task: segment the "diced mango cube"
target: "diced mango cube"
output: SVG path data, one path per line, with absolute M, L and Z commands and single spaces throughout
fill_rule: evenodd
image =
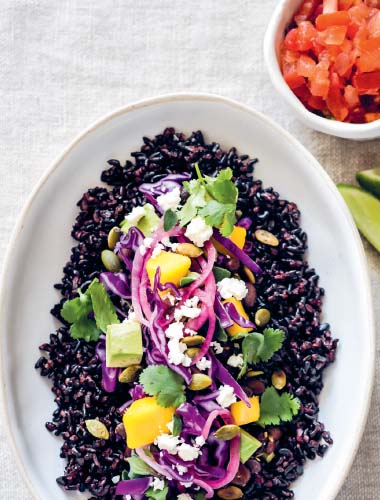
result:
M 186 276 L 190 269 L 191 264 L 191 260 L 189 257 L 171 252 L 165 251 L 161 251 L 159 255 L 148 260 L 146 264 L 146 268 L 150 281 L 152 287 L 153 285 L 157 268 L 160 267 L 160 283 L 165 284 L 169 282 L 179 287 L 181 279 Z
M 241 301 L 240 301 L 234 297 L 232 297 L 222 302 L 223 304 L 228 303 L 232 303 L 235 307 L 237 311 L 240 315 L 246 319 L 250 319 L 249 318 L 247 314 Z M 234 323 L 234 324 L 226 329 L 228 334 L 231 336 L 233 336 L 239 333 L 247 333 L 251 332 L 254 328 L 246 328 L 242 327 L 236 323 Z
M 246 238 L 246 230 L 244 227 L 238 226 L 234 226 L 234 228 L 232 232 L 228 238 L 237 246 L 241 249 L 244 247 Z M 212 239 L 212 242 L 216 249 L 218 253 L 220 253 L 224 255 L 228 255 L 229 253 L 227 249 L 221 244 L 214 239 Z
M 258 421 L 260 417 L 260 413 L 259 396 L 253 396 L 249 398 L 249 400 L 251 405 L 250 409 L 243 401 L 239 401 L 231 405 L 230 410 L 231 413 L 236 425 L 240 426 L 243 425 Z
M 175 412 L 175 408 L 166 408 L 158 405 L 155 397 L 145 397 L 133 402 L 130 407 L 126 410 L 123 416 L 123 421 L 126 432 L 128 448 L 132 449 L 152 444 L 159 435 L 163 433 L 168 433 L 167 425 L 172 421 Z

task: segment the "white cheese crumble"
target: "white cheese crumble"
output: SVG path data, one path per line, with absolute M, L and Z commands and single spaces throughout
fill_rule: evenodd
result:
M 197 436 L 195 439 L 195 443 L 198 447 L 202 447 L 205 443 L 206 441 L 203 436 Z
M 178 455 L 182 460 L 187 461 L 192 461 L 198 458 L 200 451 L 197 447 L 194 447 L 186 443 L 183 443 L 178 446 Z
M 156 258 L 164 250 L 164 246 L 162 244 L 158 243 L 155 247 L 152 253 L 152 258 Z
M 181 364 L 185 366 L 191 366 L 187 364 L 187 358 L 189 358 L 191 364 L 191 359 L 183 353 L 186 351 L 187 347 L 184 343 L 179 342 L 176 338 L 169 340 L 168 345 L 169 351 L 168 356 L 169 363 L 175 365 L 179 365 Z
M 176 302 L 176 297 L 169 292 L 164 295 L 162 295 L 162 299 L 164 300 L 168 300 L 169 304 L 172 306 L 174 306 Z
M 169 325 L 165 332 L 166 337 L 170 339 L 182 339 L 184 336 L 184 327 L 183 323 L 176 321 L 178 322 L 174 322 Z
M 161 490 L 163 490 L 165 486 L 165 482 L 164 480 L 157 477 L 155 477 L 151 483 L 151 487 L 152 487 L 154 491 Z
M 134 309 L 130 309 L 128 313 L 128 315 L 123 321 L 124 324 L 134 323 L 138 322 L 136 313 L 132 310 Z
M 227 361 L 227 365 L 228 365 L 235 368 L 240 368 L 242 367 L 244 363 L 243 355 L 242 353 L 238 353 L 240 354 L 230 356 Z
M 205 220 L 200 217 L 195 217 L 189 224 L 186 229 L 185 236 L 190 239 L 193 243 L 199 247 L 203 247 L 204 243 L 211 238 L 213 231 L 212 227 L 206 224 Z
M 168 434 L 161 434 L 156 438 L 155 443 L 158 447 L 158 448 L 162 450 L 166 450 L 169 454 L 175 455 L 178 451 L 178 447 L 181 443 L 181 439 L 177 436 L 173 436 Z
M 152 238 L 148 237 L 143 240 L 143 243 L 139 248 L 141 255 L 145 255 L 147 249 L 151 247 L 153 240 Z
M 113 484 L 117 484 L 120 480 L 120 476 L 115 476 L 111 479 L 113 483 Z
M 166 424 L 166 426 L 171 434 L 173 434 L 174 422 L 174 420 L 171 420 L 170 422 Z
M 178 187 L 171 191 L 162 195 L 158 196 L 157 201 L 158 205 L 165 211 L 170 209 L 175 210 L 176 210 L 179 204 L 181 199 L 180 196 L 180 188 Z
M 146 215 L 146 211 L 144 207 L 142 206 L 137 206 L 139 207 L 134 207 L 131 212 L 127 215 L 125 216 L 125 220 L 127 220 L 132 226 L 136 226 L 139 221 Z
M 177 322 L 181 320 L 182 317 L 193 319 L 197 318 L 201 313 L 201 309 L 197 307 L 199 300 L 199 296 L 194 296 L 191 298 L 186 300 L 185 303 L 174 311 L 174 318 Z
M 234 391 L 232 387 L 228 385 L 224 385 L 219 388 L 219 393 L 216 399 L 216 400 L 221 407 L 227 408 L 237 401 Z
M 215 341 L 214 341 L 210 344 L 216 354 L 220 354 L 223 353 L 223 348 L 219 342 Z
M 124 500 L 132 500 L 132 499 L 131 495 L 125 495 L 124 498 Z
M 217 287 L 220 294 L 223 299 L 229 299 L 233 297 L 239 300 L 241 300 L 245 298 L 248 292 L 248 290 L 244 281 L 234 278 L 225 278 L 217 283 Z
M 189 494 L 183 493 L 177 496 L 177 500 L 192 500 L 192 498 Z
M 179 474 L 179 475 L 183 475 L 184 473 L 188 472 L 188 468 L 187 467 L 180 464 L 176 464 L 175 467 L 177 470 Z
M 196 367 L 201 371 L 204 371 L 210 368 L 211 366 L 211 361 L 206 358 L 207 357 L 203 357 L 196 363 Z

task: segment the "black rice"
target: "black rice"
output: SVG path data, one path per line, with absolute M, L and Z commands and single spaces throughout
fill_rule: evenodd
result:
M 306 263 L 307 237 L 300 226 L 300 213 L 295 203 L 281 199 L 273 188 L 263 188 L 261 181 L 252 177 L 256 160 L 245 155 L 239 156 L 235 148 L 225 151 L 216 143 L 207 144 L 199 130 L 188 137 L 170 127 L 153 139 L 143 138 L 144 143 L 140 150 L 132 154 L 133 160 L 122 165 L 115 159 L 108 160 L 109 166 L 100 177 L 111 189 L 100 187 L 89 189 L 78 203 L 80 211 L 72 231 L 72 236 L 79 243 L 72 249 L 70 260 L 64 268 L 62 282 L 54 286 L 62 292 L 62 300 L 50 312 L 60 320 L 60 312 L 62 301 L 74 297 L 79 287 L 85 286 L 103 270 L 99 252 L 105 248 L 109 230 L 120 222 L 128 211 L 145 201 L 137 187 L 144 182 L 155 182 L 167 174 L 193 170 L 193 163 L 198 162 L 203 173 L 210 175 L 228 166 L 232 168 L 239 191 L 238 211 L 254 220 L 246 239 L 252 242 L 252 255 L 265 271 L 256 284 L 257 297 L 255 307 L 267 307 L 271 312 L 271 326 L 283 328 L 287 335 L 283 348 L 268 362 L 259 368 L 265 373 L 253 381 L 244 381 L 247 394 L 261 394 L 270 381 L 273 370 L 281 368 L 287 374 L 287 389 L 298 396 L 302 404 L 300 412 L 291 423 L 283 424 L 259 435 L 263 443 L 260 460 L 250 459 L 240 470 L 233 483 L 244 488 L 246 500 L 280 500 L 294 497 L 290 484 L 303 473 L 305 461 L 324 455 L 332 439 L 318 419 L 318 396 L 323 386 L 322 371 L 334 360 L 337 343 L 331 336 L 329 325 L 319 323 L 324 290 L 318 286 L 318 274 Z M 67 490 L 89 491 L 92 500 L 114 499 L 115 483 L 126 468 L 125 459 L 128 455 L 124 439 L 114 431 L 122 419 L 118 408 L 126 399 L 125 390 L 119 388 L 113 395 L 101 389 L 101 365 L 95 353 L 95 344 L 72 339 L 65 324 L 40 348 L 43 354 L 35 364 L 42 376 L 50 377 L 57 407 L 46 426 L 49 431 L 62 437 L 61 455 L 67 462 L 64 475 L 56 481 Z M 93 438 L 85 429 L 84 420 L 99 417 L 110 431 L 110 439 L 106 441 Z M 254 233 L 257 228 L 267 229 L 281 240 L 278 248 L 269 247 L 255 240 Z

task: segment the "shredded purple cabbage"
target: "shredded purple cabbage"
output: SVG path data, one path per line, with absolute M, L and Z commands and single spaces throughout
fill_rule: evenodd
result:
M 240 315 L 236 308 L 234 304 L 230 302 L 227 302 L 224 306 L 225 309 L 232 321 L 236 323 L 243 328 L 255 328 L 256 326 L 254 323 Z
M 102 386 L 105 391 L 110 393 L 115 391 L 117 386 L 118 379 L 121 369 L 119 368 L 110 368 L 106 366 L 106 348 L 105 337 L 106 336 L 102 335 L 99 340 L 96 347 L 96 352 L 102 365 Z
M 126 274 L 122 272 L 115 273 L 111 272 L 102 272 L 99 277 L 100 282 L 104 284 L 107 290 L 108 291 L 116 295 L 126 299 L 131 299 L 130 283 L 128 278 Z
M 171 191 L 176 188 L 181 188 L 183 181 L 189 180 L 191 177 L 191 173 L 183 173 L 179 174 L 170 174 L 164 177 L 158 181 L 154 183 L 144 183 L 139 186 L 139 191 L 143 193 L 146 197 L 154 206 L 162 211 L 158 205 L 156 199 L 156 197 Z
M 143 495 L 149 487 L 151 483 L 152 479 L 151 477 L 144 477 L 140 478 L 119 481 L 116 487 L 116 495 Z

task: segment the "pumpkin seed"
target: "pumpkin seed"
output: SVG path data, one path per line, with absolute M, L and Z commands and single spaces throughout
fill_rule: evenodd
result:
M 222 499 L 225 500 L 237 500 L 243 497 L 243 493 L 241 489 L 235 486 L 228 486 L 228 487 L 221 489 L 217 491 L 217 496 Z
M 276 389 L 280 390 L 284 388 L 286 384 L 286 375 L 284 371 L 282 370 L 277 370 L 272 374 L 271 381 L 272 379 L 272 384 Z
M 121 264 L 118 258 L 114 252 L 110 250 L 103 250 L 101 253 L 101 259 L 103 264 L 108 271 L 112 272 L 116 272 L 120 271 L 121 267 Z
M 185 344 L 190 347 L 195 347 L 204 343 L 205 339 L 203 336 L 199 335 L 195 335 L 193 336 L 188 336 L 181 339 L 181 342 Z
M 267 463 L 269 463 L 274 459 L 275 455 L 275 454 L 276 453 L 272 452 L 268 454 L 264 453 L 263 455 Z
M 177 245 L 176 244 L 175 251 L 177 253 L 192 258 L 196 258 L 203 254 L 203 250 L 191 243 L 181 243 Z
M 122 437 L 124 440 L 126 437 L 126 433 L 125 428 L 123 423 L 119 423 L 116 427 L 115 429 L 115 433 Z
M 90 420 L 85 420 L 85 424 L 89 433 L 95 437 L 95 438 L 100 439 L 108 440 L 110 436 L 109 437 L 109 432 L 105 425 L 101 422 L 99 420 L 93 419 L 88 419 Z
M 120 229 L 117 227 L 113 227 L 109 232 L 107 241 L 109 249 L 113 250 L 119 240 L 120 236 Z
M 185 351 L 185 354 L 191 358 L 193 359 L 194 358 L 197 356 L 200 350 L 198 347 L 191 347 Z
M 260 229 L 255 231 L 255 236 L 258 241 L 266 245 L 276 247 L 279 245 L 279 241 L 277 237 L 271 233 L 265 230 Z
M 268 309 L 262 308 L 263 309 L 258 309 L 255 314 L 255 322 L 257 326 L 262 327 L 266 325 L 267 325 L 270 320 L 271 317 L 270 312 Z
M 124 383 L 131 383 L 135 380 L 138 373 L 142 368 L 140 365 L 131 365 L 126 368 L 120 373 L 118 378 L 119 382 Z
M 205 389 L 211 385 L 212 383 L 212 379 L 208 376 L 204 374 L 200 373 L 195 373 L 197 374 L 193 374 L 191 382 L 188 387 L 191 390 L 196 391 Z
M 265 372 L 261 371 L 248 370 L 248 371 L 246 375 L 248 378 L 258 376 L 264 374 L 264 373 Z
M 231 424 L 229 425 L 225 425 L 219 428 L 214 434 L 215 437 L 223 441 L 227 441 L 231 440 L 237 436 L 240 432 L 240 427 L 236 425 Z
M 246 266 L 244 266 L 244 271 L 250 282 L 250 283 L 255 284 L 256 280 L 255 281 L 255 277 L 252 271 Z

